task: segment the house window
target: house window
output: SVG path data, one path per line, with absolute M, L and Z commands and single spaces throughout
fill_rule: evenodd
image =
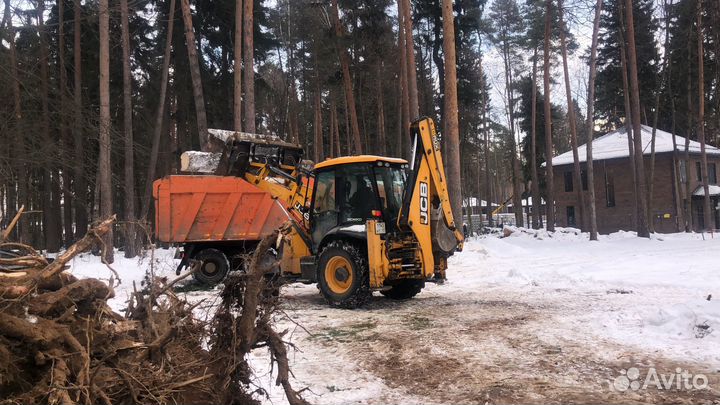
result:
M 716 169 L 716 164 L 714 163 L 708 163 L 708 172 L 709 184 L 717 184 Z
M 572 227 L 576 226 L 576 224 L 575 211 L 574 206 L 568 206 L 566 207 L 567 219 L 567 224 Z
M 685 160 L 681 160 L 679 161 L 680 165 L 679 164 L 680 168 L 679 167 L 680 175 L 680 179 L 681 183 L 686 183 L 687 181 L 687 175 L 686 171 L 687 169 L 687 165 Z
M 696 162 L 696 175 L 698 183 L 703 181 L 702 179 L 701 164 L 700 162 Z
M 587 172 L 586 170 L 582 170 L 581 173 L 582 190 L 587 191 L 588 187 L 588 183 Z
M 606 202 L 606 207 L 615 207 L 614 179 L 612 175 L 605 172 L 605 180 Z
M 565 172 L 564 173 L 564 186 L 565 192 L 572 192 L 573 190 L 573 182 L 572 173 L 571 171 L 567 171 Z

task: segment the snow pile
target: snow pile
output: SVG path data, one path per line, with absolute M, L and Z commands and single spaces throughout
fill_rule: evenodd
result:
M 535 229 L 512 226 L 505 226 L 502 232 L 510 237 L 526 237 L 530 236 L 536 239 L 542 240 L 543 239 L 553 238 L 559 240 L 576 241 L 580 240 L 578 236 L 583 235 L 589 237 L 587 233 L 583 234 L 580 229 L 569 227 L 556 227 L 555 232 L 549 232 L 545 229 Z
M 171 279 L 175 277 L 175 270 L 180 261 L 174 259 L 174 249 L 158 249 L 153 252 L 146 252 L 141 256 L 129 259 L 125 258 L 122 251 L 116 251 L 114 256 L 115 262 L 110 266 L 116 270 L 120 278 L 120 285 L 115 280 L 115 297 L 107 302 L 114 311 L 123 313 L 133 288 L 133 282 L 137 289 L 141 289 L 146 275 L 151 271 L 158 277 L 167 277 Z M 100 258 L 89 253 L 85 253 L 77 256 L 69 263 L 70 267 L 69 272 L 79 278 L 96 278 L 107 282 L 114 275 L 107 266 L 100 262 Z
M 513 232 L 507 237 L 488 236 L 468 239 L 463 252 L 450 258 L 449 283 L 454 288 L 482 290 L 489 287 L 525 294 L 539 294 L 564 306 L 573 300 L 591 301 L 576 314 L 576 306 L 557 314 L 557 322 L 629 345 L 660 352 L 667 356 L 720 364 L 720 237 L 690 233 L 654 235 L 650 238 L 638 238 L 634 232 L 621 232 L 599 236 L 599 241 L 590 242 L 588 234 L 572 228 L 560 228 L 555 232 L 508 227 Z

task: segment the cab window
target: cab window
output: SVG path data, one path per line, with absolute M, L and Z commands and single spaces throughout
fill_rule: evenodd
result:
M 340 223 L 365 223 L 365 220 L 371 217 L 371 211 L 376 208 L 377 202 L 377 198 L 367 165 L 349 165 L 339 170 L 338 177 L 338 203 L 340 210 Z
M 319 174 L 316 179 L 317 184 L 317 188 L 315 192 L 315 203 L 313 213 L 320 213 L 335 210 L 335 174 L 333 170 L 329 172 L 324 172 Z
M 338 219 L 338 211 L 336 203 L 336 182 L 335 171 L 327 171 L 318 174 L 315 180 L 315 186 L 314 199 L 312 213 L 312 237 L 315 243 L 319 243 L 324 235 L 331 229 L 337 225 Z

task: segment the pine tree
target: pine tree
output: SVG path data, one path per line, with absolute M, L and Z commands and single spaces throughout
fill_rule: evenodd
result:
M 619 127 L 625 117 L 622 85 L 619 37 L 618 33 L 622 26 L 619 19 L 620 8 L 624 0 L 607 0 L 600 23 L 600 34 L 597 61 L 598 70 L 596 79 L 597 89 L 595 111 L 597 118 L 607 121 L 610 128 Z M 654 36 L 658 29 L 658 25 L 654 15 L 654 0 L 637 0 L 632 2 L 632 10 L 634 25 L 636 47 L 638 76 L 638 87 L 640 91 L 640 106 L 653 106 L 654 92 L 658 75 L 659 58 Z
M 459 135 L 456 60 L 456 52 L 454 20 L 451 0 L 443 0 L 442 8 L 443 24 L 443 45 L 444 61 L 446 68 L 444 80 L 445 96 L 445 102 L 444 107 L 445 115 L 443 136 L 445 140 L 446 149 L 445 154 L 449 197 L 451 202 L 454 219 L 460 223 L 462 219 L 462 204 L 461 173 Z
M 111 142 L 110 138 L 111 126 L 110 108 L 109 45 L 109 13 L 108 0 L 100 0 L 99 11 L 99 31 L 100 41 L 99 62 L 100 112 L 99 135 L 99 175 L 100 197 L 100 216 L 104 219 L 110 217 L 113 213 L 112 177 L 111 172 Z M 114 254 L 113 233 L 111 229 L 103 238 L 103 261 L 109 264 L 114 262 Z
M 598 237 L 595 198 L 593 146 L 594 120 L 595 89 L 597 50 L 600 20 L 603 6 L 603 0 L 597 0 L 594 19 L 590 53 L 588 86 L 587 109 L 587 130 L 586 157 L 588 185 L 588 189 L 590 237 L 590 241 L 597 241 Z
M 131 258 L 136 256 L 136 252 L 135 205 L 134 149 L 133 132 L 132 87 L 130 56 L 130 37 L 128 0 L 120 0 L 121 25 L 123 64 L 123 102 L 124 106 L 123 115 L 123 127 L 125 144 L 124 155 L 124 182 L 125 188 L 124 192 L 125 236 L 126 241 L 125 248 L 125 258 Z
M 507 108 L 508 126 L 511 134 L 510 145 L 512 152 L 511 158 L 512 166 L 513 204 L 516 224 L 523 227 L 522 199 L 520 166 L 515 139 L 516 134 L 515 125 L 515 79 L 516 71 L 523 63 L 519 55 L 520 47 L 523 40 L 523 23 L 516 0 L 498 0 L 492 4 L 490 17 L 493 22 L 493 32 L 490 39 L 500 50 L 504 66 L 504 80 Z

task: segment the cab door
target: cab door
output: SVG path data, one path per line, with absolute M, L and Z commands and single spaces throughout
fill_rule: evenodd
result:
M 369 165 L 365 163 L 358 164 L 347 164 L 322 171 L 316 174 L 311 221 L 311 236 L 315 249 L 321 244 L 324 237 L 330 232 L 349 232 L 363 234 L 366 220 L 372 218 L 372 212 L 378 209 L 378 202 L 377 193 Z
M 311 235 L 314 246 L 318 246 L 322 239 L 330 230 L 338 225 L 339 213 L 339 208 L 336 202 L 336 174 L 334 169 L 318 173 L 315 178 L 315 190 L 313 194 L 313 204 L 311 212 Z

